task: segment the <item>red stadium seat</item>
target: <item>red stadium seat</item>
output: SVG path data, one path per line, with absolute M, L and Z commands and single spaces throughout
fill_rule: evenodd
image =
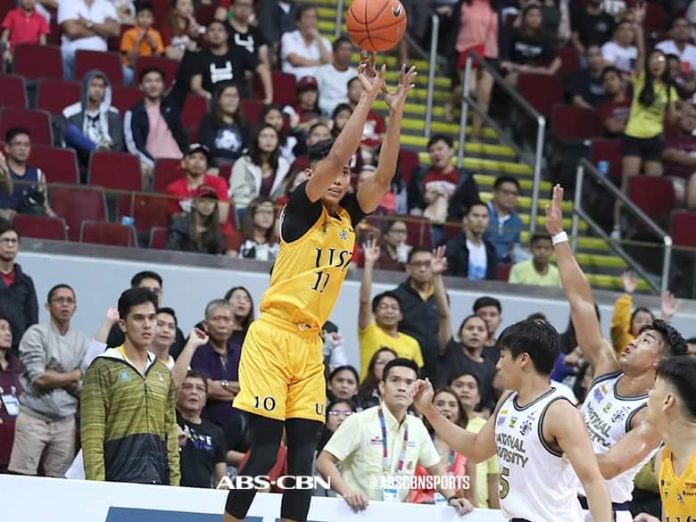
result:
M 104 221 L 108 220 L 105 194 L 103 189 L 99 187 L 85 187 L 70 185 L 52 185 L 50 191 L 50 200 L 52 209 L 60 216 L 64 218 L 68 226 L 68 237 L 75 242 L 79 239 L 82 221 Z
M 23 127 L 29 130 L 31 134 L 32 143 L 49 146 L 52 145 L 53 139 L 50 115 L 48 112 L 40 110 L 33 110 L 17 108 L 4 108 L 0 114 L 0 136 L 4 137 L 7 130 L 13 127 Z
M 115 86 L 112 91 L 112 105 L 116 107 L 122 114 L 131 109 L 137 104 L 143 100 L 143 94 L 139 89 L 130 87 Z
M 245 99 L 241 101 L 241 109 L 244 116 L 249 123 L 253 126 L 258 122 L 264 109 L 264 105 L 262 101 L 249 99 Z
M 182 126 L 186 129 L 193 128 L 198 129 L 202 119 L 208 112 L 208 102 L 207 98 L 193 94 L 188 94 L 187 96 L 182 110 L 181 117 Z
M 569 105 L 554 105 L 552 112 L 551 130 L 554 137 L 563 140 L 577 140 L 582 141 L 590 139 L 601 134 L 601 123 L 598 115 L 596 111 Z
M 544 74 L 528 73 L 520 73 L 518 79 L 518 89 L 521 95 L 538 111 L 546 118 L 550 118 L 554 105 L 559 104 L 563 102 L 564 95 L 562 87 L 558 78 Z
M 165 22 L 170 11 L 171 7 L 171 0 L 154 0 L 150 3 L 152 3 L 154 10 L 154 16 L 155 20 L 154 27 L 161 31 L 162 26 Z
M 156 227 L 167 227 L 169 223 L 169 217 L 167 211 L 171 198 L 167 196 L 156 194 L 134 192 L 130 194 L 124 195 L 119 199 L 118 209 L 119 219 L 124 216 L 129 216 L 133 217 L 137 231 L 140 233 L 145 233 Z
M 173 159 L 164 158 L 156 160 L 155 167 L 153 188 L 155 192 L 164 192 L 167 186 L 172 182 L 182 177 L 184 174 L 181 168 L 181 160 Z
M 214 20 L 215 16 L 215 12 L 217 8 L 217 2 L 210 4 L 199 4 L 197 9 L 196 16 L 196 20 L 203 26 L 207 26 L 210 22 Z
M 219 171 L 218 176 L 222 178 L 229 184 L 233 167 L 234 167 L 234 164 L 227 164 L 229 165 L 224 165 L 220 167 Z
M 52 78 L 63 79 L 62 56 L 60 48 L 56 46 L 44 46 L 32 44 L 21 44 L 16 47 L 13 64 L 15 73 L 29 79 Z
M 580 64 L 577 52 L 573 47 L 560 47 L 558 50 L 558 54 L 562 64 L 559 73 L 564 80 L 570 77 L 579 70 Z
M 659 223 L 663 222 L 675 206 L 675 200 L 674 189 L 671 181 L 663 177 L 639 176 L 631 176 L 628 181 L 628 197 L 652 219 Z
M 123 83 L 123 75 L 121 54 L 116 52 L 105 52 L 82 50 L 76 51 L 75 66 L 75 78 L 83 78 L 85 74 L 92 70 L 98 70 L 105 75 L 113 86 L 121 86 Z
M 179 65 L 178 61 L 166 58 L 153 56 L 139 57 L 136 65 L 135 82 L 138 85 L 140 74 L 144 69 L 155 68 L 162 70 L 165 75 L 165 86 L 169 89 L 175 78 Z
M 26 108 L 27 104 L 26 87 L 24 78 L 16 75 L 4 75 L 0 74 L 0 107 L 9 107 Z
M 696 213 L 683 211 L 672 212 L 671 231 L 671 235 L 675 246 L 681 247 L 696 248 L 696 235 L 694 232 L 696 229 Z
M 609 177 L 616 179 L 620 179 L 622 174 L 622 146 L 621 139 L 592 139 L 590 147 L 590 162 L 596 166 L 601 161 L 608 161 L 610 166 L 609 171 Z
M 292 74 L 285 73 L 277 71 L 272 71 L 272 79 L 274 98 L 274 104 L 290 105 L 296 103 L 296 77 Z
M 56 148 L 45 146 L 32 146 L 31 155 L 29 159 L 30 164 L 39 168 L 43 171 L 49 183 L 56 183 L 79 184 L 79 171 L 78 162 L 75 150 L 66 148 Z
M 161 227 L 156 227 L 151 230 L 150 235 L 150 248 L 162 250 L 166 248 L 168 229 Z
M 408 185 L 415 169 L 420 168 L 420 160 L 417 152 L 409 149 L 402 148 L 399 150 L 398 161 L 398 172 L 402 182 L 406 185 Z
M 67 241 L 68 239 L 66 224 L 65 219 L 58 217 L 54 218 L 52 217 L 21 214 L 17 214 L 13 219 L 13 223 L 17 228 L 22 236 L 31 238 L 52 240 Z
M 81 101 L 81 84 L 77 82 L 66 81 L 57 79 L 43 79 L 38 82 L 36 106 L 39 109 L 45 110 L 56 115 L 61 115 L 63 111 L 66 107 L 75 103 Z
M 90 158 L 88 179 L 90 185 L 103 187 L 109 189 L 128 191 L 136 191 L 142 189 L 142 177 L 139 160 L 136 156 L 123 152 L 101 151 L 96 151 L 91 154 Z
M 137 246 L 137 241 L 134 227 L 113 223 L 88 221 L 84 221 L 81 226 L 80 242 L 105 245 L 127 247 Z

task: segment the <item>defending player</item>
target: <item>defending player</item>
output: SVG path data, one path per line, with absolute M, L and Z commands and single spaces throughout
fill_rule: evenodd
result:
M 590 285 L 576 261 L 569 246 L 567 234 L 563 231 L 562 214 L 563 189 L 557 185 L 553 190 L 553 199 L 551 207 L 546 209 L 547 229 L 552 236 L 563 287 L 570 305 L 578 343 L 595 372 L 595 377 L 581 410 L 596 454 L 603 454 L 643 421 L 649 392 L 654 383 L 657 364 L 663 356 L 684 354 L 688 350 L 685 341 L 676 329 L 661 320 L 657 320 L 642 329 L 640 333 L 624 350 L 619 359 L 610 342 L 603 337 L 594 307 L 594 299 Z M 634 477 L 659 445 L 659 437 L 654 437 L 643 447 L 644 453 L 634 453 L 629 468 L 627 460 L 611 474 L 600 464 L 608 486 L 617 522 L 631 522 L 632 516 L 628 509 L 632 496 Z M 578 484 L 580 500 L 584 504 L 584 493 Z
M 310 150 L 310 168 L 306 172 L 309 179 L 295 189 L 281 215 L 280 224 L 281 247 L 273 269 L 270 286 L 260 302 L 261 315 L 251 326 L 243 347 L 239 371 L 241 389 L 233 405 L 250 413 L 249 427 L 252 447 L 250 458 L 241 475 L 254 476 L 267 474 L 275 463 L 278 448 L 284 427 L 287 433 L 288 455 L 288 476 L 307 476 L 312 474 L 312 463 L 319 431 L 325 416 L 325 387 L 320 328 L 328 318 L 335 304 L 351 260 L 357 223 L 376 208 L 388 190 L 396 169 L 403 105 L 415 79 L 415 68 L 402 68 L 398 87 L 394 93 L 387 92 L 383 77 L 386 68 L 376 75 L 373 62 L 363 62 L 359 69 L 359 79 L 364 91 L 351 117 L 335 142 L 322 141 Z M 363 128 L 370 109 L 381 91 L 390 110 L 389 121 L 376 172 L 355 194 L 349 194 L 351 177 L 349 161 L 360 145 Z M 311 499 L 311 489 L 286 489 L 282 498 L 281 515 L 283 520 L 306 521 Z M 230 490 L 226 506 L 225 521 L 230 522 L 244 519 L 255 495 L 255 490 Z
M 500 503 L 504 516 L 518 522 L 539 521 L 581 522 L 583 517 L 574 486 L 574 470 L 587 491 L 591 511 L 595 521 L 610 522 L 612 518 L 608 492 L 596 461 L 592 456 L 592 447 L 579 413 L 569 401 L 550 385 L 549 377 L 559 351 L 559 335 L 551 325 L 526 319 L 507 328 L 500 337 L 501 356 L 497 366 L 505 388 L 515 390 L 503 397 L 495 411 L 478 434 L 470 433 L 450 422 L 432 406 L 433 388 L 429 381 L 419 380 L 414 387 L 415 405 L 426 417 L 439 437 L 456 451 L 478 463 L 498 454 L 499 460 L 500 486 Z

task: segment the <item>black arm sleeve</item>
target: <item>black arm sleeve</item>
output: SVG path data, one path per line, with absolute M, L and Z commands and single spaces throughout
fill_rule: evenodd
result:
M 348 194 L 341 200 L 340 205 L 343 208 L 349 213 L 351 219 L 351 223 L 353 227 L 354 227 L 368 215 L 360 207 L 355 193 Z
M 314 225 L 321 215 L 322 209 L 322 205 L 321 201 L 311 202 L 307 196 L 306 191 L 307 180 L 301 184 L 293 191 L 285 208 L 283 214 L 281 233 L 284 241 L 289 243 L 295 241 L 301 237 Z

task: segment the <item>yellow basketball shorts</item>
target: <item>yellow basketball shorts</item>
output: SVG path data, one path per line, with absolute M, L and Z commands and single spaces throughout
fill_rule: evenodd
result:
M 283 421 L 292 417 L 325 422 L 326 389 L 323 360 L 323 344 L 317 329 L 304 329 L 263 313 L 260 318 L 251 324 L 243 345 L 239 368 L 240 391 L 234 400 L 234 407 L 261 416 Z

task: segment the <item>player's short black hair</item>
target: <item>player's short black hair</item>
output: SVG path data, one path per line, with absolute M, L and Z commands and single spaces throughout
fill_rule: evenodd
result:
M 658 365 L 656 373 L 657 378 L 661 378 L 675 389 L 682 405 L 682 411 L 692 423 L 696 421 L 696 356 L 690 355 L 681 355 L 662 359 Z
M 122 293 L 118 301 L 118 307 L 119 315 L 122 320 L 125 320 L 133 307 L 148 303 L 152 303 L 155 310 L 157 309 L 157 297 L 152 291 L 146 288 L 131 288 Z
M 10 128 L 6 131 L 5 137 L 5 141 L 6 144 L 10 144 L 14 139 L 16 137 L 20 135 L 27 135 L 31 140 L 31 132 L 27 128 L 19 126 L 15 126 Z
M 164 81 L 166 77 L 164 71 L 161 69 L 157 67 L 145 67 L 140 73 L 138 77 L 138 80 L 139 84 L 142 83 L 145 76 L 153 72 L 158 73 L 161 77 L 163 81 Z
M 178 327 L 178 319 L 175 312 L 172 308 L 166 307 L 162 307 L 157 309 L 156 314 L 157 312 L 157 315 L 161 314 L 165 314 L 170 315 L 173 319 L 176 327 Z
M 135 288 L 139 287 L 143 280 L 148 279 L 153 279 L 157 281 L 162 288 L 163 286 L 163 280 L 161 276 L 157 273 L 153 271 L 142 271 L 135 274 L 132 278 L 130 282 L 131 288 Z
M 678 356 L 688 354 L 688 347 L 685 340 L 678 330 L 668 323 L 661 319 L 655 319 L 653 322 L 641 328 L 640 333 L 647 331 L 654 331 L 659 333 L 665 342 L 664 356 Z
M 515 185 L 518 190 L 520 189 L 520 185 L 519 181 L 515 177 L 508 175 L 501 175 L 496 178 L 494 185 L 494 190 L 498 190 L 502 184 L 507 183 L 511 183 Z
M 331 381 L 338 374 L 343 371 L 348 371 L 352 373 L 356 379 L 356 383 L 360 383 L 359 373 L 353 366 L 349 365 L 343 365 L 335 368 L 329 375 L 328 381 Z
M 397 358 L 390 361 L 386 364 L 383 370 L 382 377 L 382 381 L 386 382 L 388 376 L 391 369 L 395 367 L 404 367 L 412 369 L 416 374 L 416 378 L 420 377 L 419 376 L 419 368 L 417 364 L 411 359 L 401 357 L 397 357 Z
M 74 290 L 70 285 L 64 283 L 61 283 L 54 285 L 49 291 L 47 295 L 47 303 L 50 303 L 53 297 L 54 293 L 61 289 L 65 289 L 69 290 L 73 294 L 73 298 L 75 298 L 76 294 Z
M 514 360 L 523 353 L 528 353 L 537 372 L 542 375 L 547 376 L 551 374 L 559 354 L 559 334 L 551 324 L 533 320 L 525 319 L 510 326 L 503 331 L 498 341 L 499 346 L 504 350 L 509 350 Z
M 351 41 L 348 37 L 342 36 L 338 38 L 333 42 L 332 47 L 333 52 L 336 52 L 340 46 L 341 45 L 345 43 L 349 43 L 352 47 L 352 43 Z
M 427 149 L 430 149 L 431 146 L 438 142 L 443 142 L 450 148 L 454 148 L 454 143 L 452 139 L 448 136 L 444 134 L 434 134 L 429 140 L 427 144 Z
M 308 148 L 308 159 L 310 164 L 314 164 L 326 158 L 329 154 L 336 140 L 330 138 L 330 139 L 323 140 Z
M 541 241 L 547 241 L 552 242 L 552 238 L 549 234 L 540 232 L 537 232 L 531 235 L 529 242 L 530 246 L 532 246 Z
M 412 261 L 414 256 L 419 253 L 427 253 L 432 255 L 432 250 L 424 246 L 420 245 L 416 246 L 414 246 L 409 252 L 407 260 L 407 264 L 411 264 Z
M 498 312 L 502 314 L 502 308 L 501 304 L 499 300 L 490 296 L 483 296 L 475 300 L 472 308 L 474 313 L 478 312 L 481 308 L 493 306 L 493 307 L 497 308 Z
M 395 292 L 391 291 L 385 291 L 375 296 L 372 301 L 371 305 L 373 314 L 377 312 L 376 311 L 381 302 L 385 298 L 391 298 L 395 300 L 401 309 L 401 301 L 399 297 Z

